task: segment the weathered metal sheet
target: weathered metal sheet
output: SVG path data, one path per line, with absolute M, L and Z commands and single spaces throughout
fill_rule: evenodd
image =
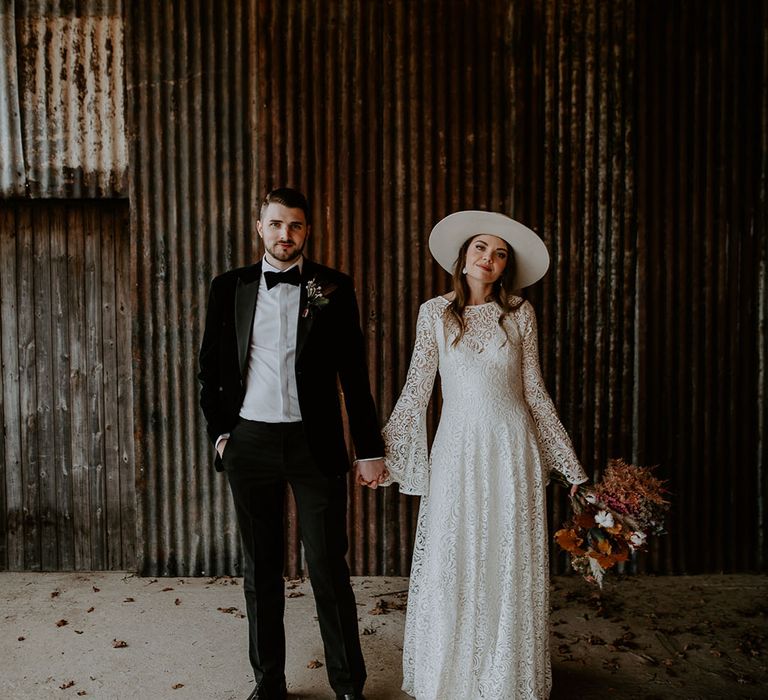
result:
M 252 58 L 254 20 L 246 3 L 186 2 L 160 3 L 145 1 L 127 5 L 127 29 L 131 140 L 131 216 L 135 242 L 132 248 L 134 327 L 134 375 L 136 386 L 136 432 L 140 546 L 139 571 L 159 575 L 210 575 L 236 572 L 239 562 L 239 543 L 226 479 L 212 469 L 212 455 L 198 406 L 197 357 L 210 280 L 215 274 L 250 260 L 251 238 L 256 234 L 252 216 L 252 109 L 255 68 Z
M 80 2 L 16 2 L 16 14 L 0 15 L 4 34 L 12 51 L 4 52 L 0 104 L 1 118 L 8 128 L 0 141 L 4 175 L 0 185 L 0 197 L 24 194 L 33 197 L 118 197 L 127 195 L 128 148 L 125 127 L 125 98 L 123 17 L 121 0 Z M 6 12 L 14 3 L 4 3 Z M 16 138 L 20 131 L 21 143 Z M 17 80 L 10 78 L 15 72 Z
M 22 196 L 25 192 L 25 174 L 22 141 L 17 68 L 17 56 L 14 2 L 5 2 L 0 5 L 0 74 L 0 194 L 7 196 Z
M 765 253 L 766 3 L 603 3 L 586 0 L 403 3 L 332 1 L 221 3 L 133 3 L 126 8 L 130 104 L 134 355 L 140 512 L 140 571 L 173 575 L 235 573 L 239 562 L 237 534 L 225 480 L 213 472 L 197 406 L 196 361 L 209 281 L 214 274 L 257 258 L 254 221 L 260 196 L 273 185 L 290 184 L 308 192 L 316 219 L 309 255 L 355 276 L 368 345 L 372 381 L 382 420 L 389 414 L 406 375 L 418 304 L 447 288 L 448 278 L 430 260 L 425 244 L 432 224 L 449 211 L 471 207 L 503 210 L 533 226 L 549 246 L 554 263 L 545 281 L 527 293 L 539 315 L 542 364 L 547 384 L 589 472 L 597 475 L 613 455 L 660 467 L 674 494 L 669 536 L 632 568 L 665 572 L 764 568 L 766 287 Z M 350 486 L 350 560 L 355 574 L 408 573 L 418 502 L 389 490 L 373 493 Z M 288 574 L 302 569 L 294 512 L 288 508 Z M 565 498 L 556 490 L 549 528 L 565 517 Z

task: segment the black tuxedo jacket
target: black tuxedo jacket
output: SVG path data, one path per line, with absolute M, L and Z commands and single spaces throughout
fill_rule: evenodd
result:
M 305 259 L 303 263 L 300 308 L 297 320 L 296 377 L 302 420 L 309 445 L 316 462 L 325 473 L 343 473 L 350 467 L 344 440 L 337 377 L 340 381 L 357 458 L 381 457 L 384 451 L 374 404 L 371 394 L 358 308 L 351 278 L 337 271 Z M 245 394 L 248 355 L 262 267 L 260 263 L 228 271 L 214 279 L 211 284 L 204 334 L 199 357 L 200 402 L 207 424 L 207 431 L 213 442 L 236 425 Z M 311 279 L 319 286 L 327 303 L 321 306 L 308 301 L 307 284 Z M 215 459 L 216 470 L 222 470 L 218 453 Z

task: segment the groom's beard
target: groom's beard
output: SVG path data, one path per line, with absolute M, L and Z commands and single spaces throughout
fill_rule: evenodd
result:
M 290 262 L 299 258 L 302 254 L 306 241 L 306 240 L 299 246 L 292 241 L 277 241 L 271 246 L 266 249 L 273 258 L 282 262 Z

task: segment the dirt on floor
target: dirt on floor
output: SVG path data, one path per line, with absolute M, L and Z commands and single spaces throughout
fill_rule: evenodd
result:
M 254 685 L 248 664 L 242 581 L 228 577 L 208 579 L 150 579 L 115 573 L 71 574 L 1 573 L 0 580 L 0 700 L 22 700 L 86 698 L 176 700 L 236 700 L 246 698 Z M 551 646 L 554 682 L 552 698 L 768 698 L 768 577 L 757 575 L 608 578 L 602 592 L 574 576 L 552 580 Z M 378 577 L 353 579 L 359 609 L 361 638 L 369 672 L 367 700 L 408 700 L 400 690 L 402 637 L 407 596 L 407 578 Z M 318 700 L 334 698 L 327 683 L 310 584 L 295 580 L 286 586 L 287 672 L 291 700 Z

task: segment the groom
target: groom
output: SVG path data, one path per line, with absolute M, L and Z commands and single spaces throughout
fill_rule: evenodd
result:
M 257 685 L 248 700 L 286 699 L 284 608 L 284 485 L 290 485 L 296 503 L 302 539 L 324 645 L 328 677 L 338 699 L 360 700 L 366 673 L 359 640 L 356 605 L 345 560 L 348 456 L 343 434 L 338 382 L 343 392 L 361 482 L 375 487 L 384 472 L 383 447 L 370 388 L 353 282 L 348 276 L 304 258 L 302 252 L 311 230 L 307 199 L 296 190 L 282 188 L 271 191 L 262 203 L 257 229 L 265 247 L 264 259 L 253 265 L 228 271 L 212 281 L 200 357 L 201 404 L 209 434 L 216 447 L 215 467 L 228 475 L 244 551 L 244 584 L 249 630 L 249 654 Z

